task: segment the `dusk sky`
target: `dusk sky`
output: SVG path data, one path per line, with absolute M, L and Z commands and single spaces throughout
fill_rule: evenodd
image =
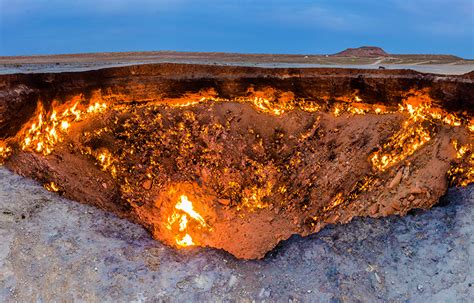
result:
M 214 51 L 252 53 L 286 53 L 319 54 L 334 53 L 349 47 L 368 45 L 380 46 L 390 53 L 423 53 L 452 54 L 467 58 L 474 58 L 474 0 L 343 0 L 339 1 L 271 0 L 250 1 L 212 0 L 194 1 L 184 0 L 0 0 L 0 55 L 24 55 L 93 52 L 166 50 L 189 51 Z

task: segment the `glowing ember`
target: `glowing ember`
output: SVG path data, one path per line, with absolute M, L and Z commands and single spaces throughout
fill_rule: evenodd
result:
M 452 143 L 453 147 L 456 151 L 456 156 L 457 160 L 462 162 L 451 167 L 447 174 L 451 184 L 454 184 L 460 186 L 466 186 L 469 184 L 474 182 L 474 155 L 472 147 L 472 144 L 460 145 L 457 140 L 453 140 Z
M 429 104 L 421 104 L 417 106 L 408 103 L 399 107 L 399 112 L 408 114 L 408 119 L 402 124 L 402 129 L 393 135 L 388 142 L 383 145 L 382 149 L 374 153 L 370 156 L 370 160 L 373 166 L 379 170 L 383 171 L 411 155 L 425 144 L 430 141 L 434 130 L 434 120 L 440 120 L 444 123 L 454 126 L 461 126 L 460 120 L 453 115 L 444 116 L 438 112 L 432 110 Z
M 370 158 L 373 166 L 382 171 L 395 164 L 403 160 L 412 154 L 426 143 L 431 140 L 431 130 L 423 126 L 422 124 L 411 121 L 407 121 L 401 130 L 391 137 L 389 141 L 383 145 L 382 150 L 374 153 Z
M 356 199 L 363 193 L 371 190 L 376 179 L 374 175 L 365 176 L 360 180 L 356 182 L 349 193 L 345 196 L 341 193 L 339 193 L 333 198 L 332 203 L 322 209 L 325 213 L 343 204 L 348 203 Z
M 4 159 L 8 158 L 10 155 L 12 151 L 12 149 L 4 143 L 0 142 L 0 165 L 3 164 Z
M 243 190 L 243 195 L 241 205 L 238 206 L 237 209 L 240 210 L 245 207 L 250 211 L 255 211 L 255 210 L 267 208 L 270 204 L 263 202 L 264 198 L 270 196 L 272 192 L 273 188 L 273 184 L 270 182 L 266 182 L 262 188 L 255 186 L 250 187 Z
M 405 101 L 405 104 L 399 107 L 399 112 L 408 114 L 409 118 L 404 123 L 401 130 L 392 136 L 389 141 L 385 144 L 380 151 L 374 153 L 369 157 L 374 167 L 382 171 L 406 158 L 411 155 L 430 140 L 434 131 L 434 125 L 436 122 L 446 124 L 450 126 L 457 127 L 462 125 L 461 119 L 454 115 L 446 113 L 436 108 L 432 108 L 429 102 L 425 100 L 426 96 L 415 94 L 415 97 L 409 98 Z M 471 129 L 469 124 L 468 129 Z
M 466 145 L 460 145 L 458 141 L 453 139 L 452 144 L 457 153 L 457 158 L 459 159 L 463 158 L 465 154 L 466 154 L 471 151 L 471 146 L 470 144 Z
M 98 161 L 100 166 L 103 171 L 109 171 L 113 177 L 115 177 L 117 172 L 117 170 L 114 164 L 114 160 L 110 152 L 106 150 L 102 150 L 104 151 L 98 153 L 95 157 Z
M 59 191 L 59 187 L 57 186 L 55 182 L 49 182 L 51 183 L 44 184 L 44 186 L 48 191 L 57 192 Z

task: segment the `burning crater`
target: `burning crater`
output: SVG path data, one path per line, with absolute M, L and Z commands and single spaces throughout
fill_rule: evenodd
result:
M 454 77 L 428 75 L 409 71 L 384 71 L 325 69 L 270 69 L 159 64 L 116 68 L 77 73 L 0 75 L 0 159 L 9 169 L 42 182 L 46 188 L 72 199 L 97 206 L 144 225 L 155 238 L 175 247 L 206 246 L 221 248 L 240 258 L 261 258 L 280 241 L 294 234 L 307 235 L 318 231 L 327 224 L 348 222 L 355 216 L 382 216 L 405 213 L 414 208 L 429 208 L 453 185 L 464 186 L 474 181 L 473 132 L 474 90 L 472 73 Z

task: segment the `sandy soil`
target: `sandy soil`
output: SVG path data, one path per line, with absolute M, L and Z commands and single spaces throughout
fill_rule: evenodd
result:
M 223 251 L 208 249 L 175 250 L 153 240 L 143 228 L 92 207 L 63 199 L 45 190 L 40 185 L 0 168 L 0 302 L 41 301 L 70 301 L 107 302 L 118 301 L 153 302 L 216 301 L 319 302 L 466 302 L 473 301 L 473 216 L 474 186 L 461 189 L 451 189 L 442 201 L 446 206 L 436 207 L 428 211 L 417 211 L 403 218 L 395 216 L 379 219 L 357 219 L 346 225 L 329 226 L 319 233 L 305 238 L 295 236 L 284 242 L 260 261 L 239 261 Z

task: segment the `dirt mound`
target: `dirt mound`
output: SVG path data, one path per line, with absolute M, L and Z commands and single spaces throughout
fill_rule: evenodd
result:
M 378 57 L 389 56 L 389 54 L 385 52 L 382 48 L 373 46 L 361 46 L 363 47 L 355 48 L 349 48 L 345 50 L 335 54 L 333 56 L 360 57 Z

